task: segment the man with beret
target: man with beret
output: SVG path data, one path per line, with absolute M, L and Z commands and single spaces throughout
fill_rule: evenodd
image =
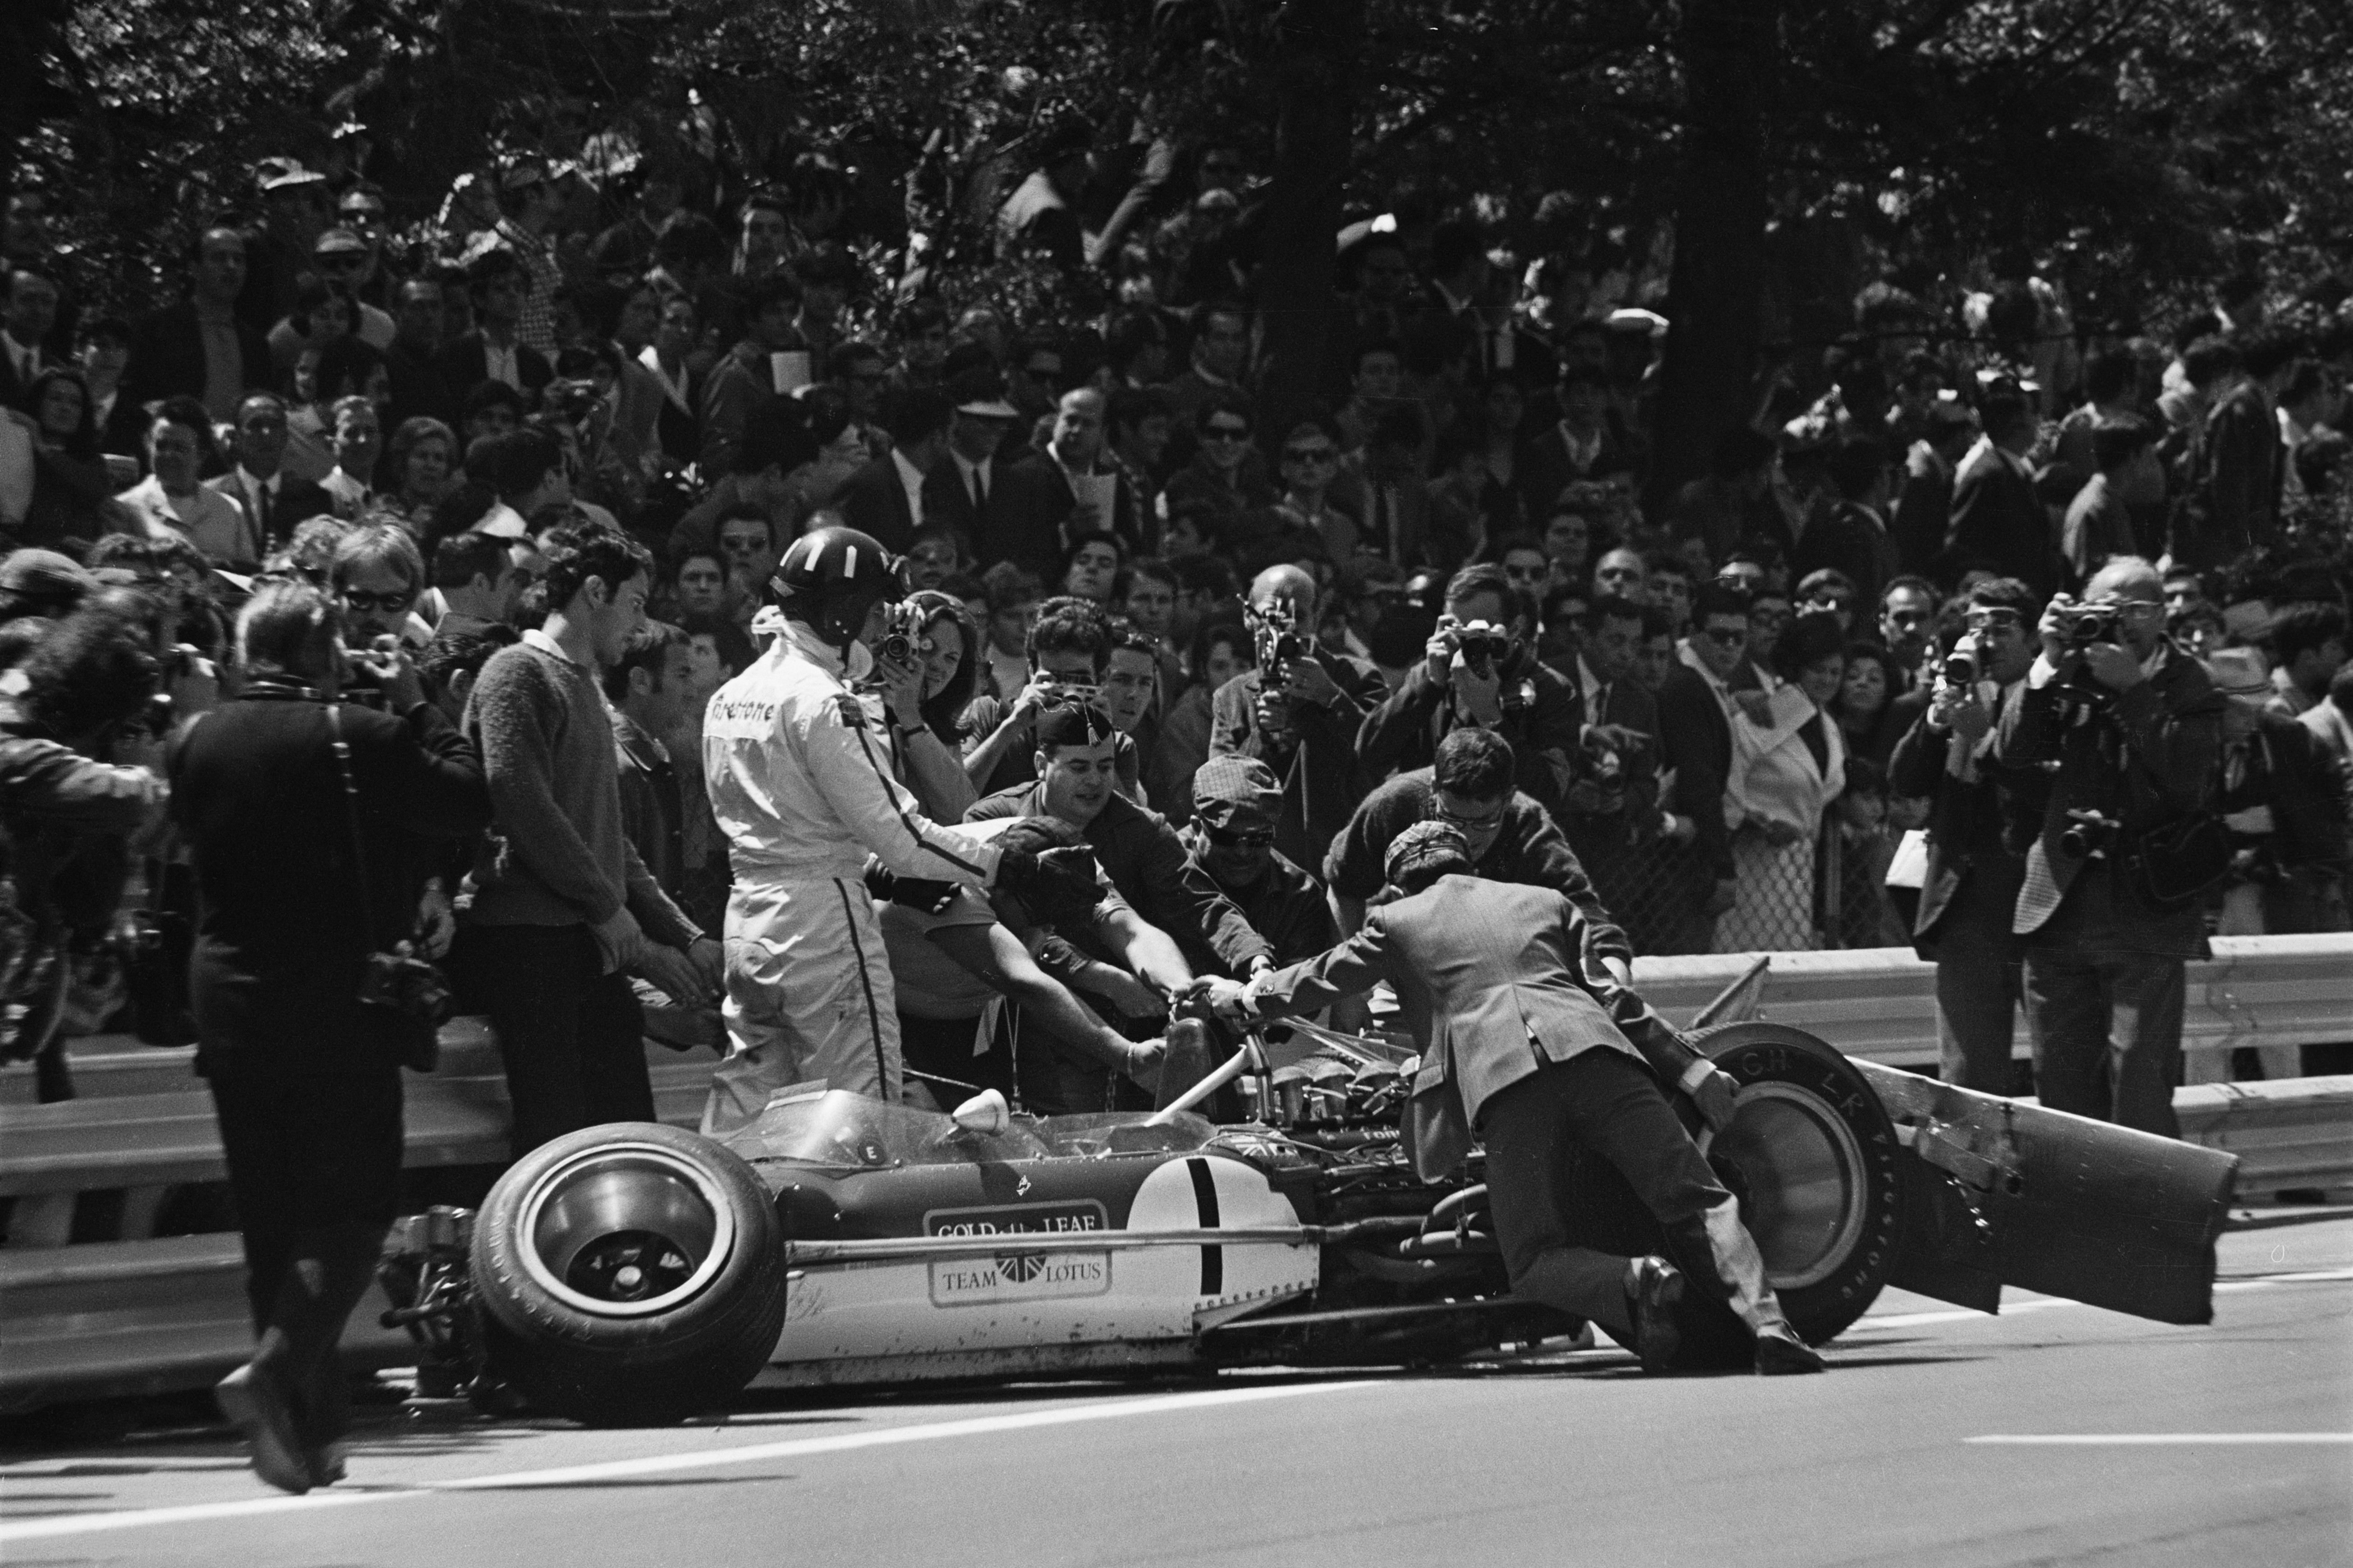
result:
M 976 803 L 965 819 L 972 824 L 1003 816 L 1055 816 L 1082 830 L 1111 885 L 1146 923 L 1173 938 L 1176 950 L 1140 976 L 1164 992 L 1177 989 L 1193 979 L 1193 953 L 1234 975 L 1272 966 L 1272 948 L 1239 909 L 1187 858 L 1185 843 L 1162 816 L 1126 799 L 1116 788 L 1117 734 L 1103 711 L 1091 704 L 1061 703 L 1044 710 L 1037 721 L 1036 782 L 1002 790 Z
M 1672 1310 L 1688 1282 L 1718 1296 L 1756 1337 L 1756 1370 L 1765 1374 L 1820 1371 L 1821 1360 L 1795 1335 L 1765 1277 L 1762 1257 L 1739 1219 L 1737 1201 L 1717 1180 L 1661 1089 L 1672 1083 L 1719 1130 L 1733 1114 L 1733 1080 L 1673 1033 L 1630 989 L 1588 973 L 1583 916 L 1568 897 L 1548 889 L 1489 881 L 1477 876 L 1463 830 L 1444 820 L 1408 826 L 1386 847 L 1386 890 L 1356 935 L 1321 955 L 1249 982 L 1203 981 L 1198 988 L 1229 1021 L 1296 1016 L 1387 980 L 1395 989 L 1407 1026 L 1424 1046 L 1403 1131 L 1419 1174 L 1439 1182 L 1482 1141 L 1494 1226 L 1515 1294 L 1599 1322 L 1655 1370 L 1671 1361 L 1680 1342 Z M 1617 1168 L 1660 1224 L 1672 1257 L 1624 1258 L 1577 1244 L 1564 1202 L 1577 1152 L 1589 1150 Z
M 1283 800 L 1280 784 L 1267 765 L 1255 758 L 1212 757 L 1196 772 L 1193 782 L 1193 821 L 1183 832 L 1191 864 L 1240 909 L 1254 929 L 1272 945 L 1274 964 L 1295 963 L 1329 948 L 1338 939 L 1321 881 L 1273 847 Z M 1198 959 L 1197 968 L 1214 967 Z

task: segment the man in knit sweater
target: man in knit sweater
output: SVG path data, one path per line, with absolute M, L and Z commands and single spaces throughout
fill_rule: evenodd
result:
M 467 963 L 486 1000 L 509 1081 L 516 1156 L 563 1133 L 603 1121 L 655 1119 L 630 973 L 641 974 L 671 997 L 689 1004 L 715 997 L 723 962 L 720 946 L 686 919 L 645 868 L 624 835 L 614 736 L 597 679 L 643 622 L 652 565 L 648 552 L 616 529 L 593 524 L 551 531 L 543 543 L 551 612 L 543 626 L 491 658 L 473 689 L 464 728 L 481 751 L 495 823 L 475 869 L 476 894 L 466 921 Z

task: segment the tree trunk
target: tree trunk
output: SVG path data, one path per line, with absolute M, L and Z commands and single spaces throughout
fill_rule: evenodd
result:
M 1653 515 L 1682 483 L 1704 473 L 1715 440 L 1752 417 L 1765 270 L 1767 208 L 1766 128 L 1778 42 L 1780 0 L 1685 0 L 1679 40 L 1686 83 L 1685 139 L 1679 178 L 1674 258 L 1670 285 L 1670 316 L 1651 479 Z
M 1338 311 L 1334 289 L 1342 192 L 1351 149 L 1356 66 L 1364 32 L 1364 0 L 1288 0 L 1279 14 L 1273 78 L 1278 113 L 1276 162 L 1268 203 L 1258 294 L 1270 363 L 1260 398 L 1264 416 L 1260 435 L 1270 446 L 1281 440 L 1286 425 L 1315 395 Z

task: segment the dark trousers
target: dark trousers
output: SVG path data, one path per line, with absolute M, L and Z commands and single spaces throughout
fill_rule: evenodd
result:
M 1780 1308 L 1765 1282 L 1761 1256 L 1739 1220 L 1736 1200 L 1720 1184 L 1651 1076 L 1617 1049 L 1593 1047 L 1563 1063 L 1548 1063 L 1487 1100 L 1479 1111 L 1493 1216 L 1514 1293 L 1595 1321 L 1623 1340 L 1630 1331 L 1625 1300 L 1628 1258 L 1573 1244 L 1565 1177 L 1578 1145 L 1614 1164 L 1664 1231 L 1668 1252 L 1698 1290 L 1716 1293 L 1753 1329 L 1782 1321 Z
M 250 1068 L 208 1068 L 248 1267 L 248 1292 L 259 1347 L 256 1354 L 286 1390 L 304 1442 L 315 1446 L 338 1438 L 346 1426 L 346 1388 L 337 1347 L 344 1323 L 369 1287 L 386 1227 L 396 1213 L 403 1153 L 402 1092 L 398 1068 L 386 1060 L 335 1076 L 283 1074 Z
M 1936 989 L 1942 1080 L 1977 1091 L 2005 1096 L 2010 1092 L 2012 1047 L 2022 992 L 2021 948 L 2010 931 L 2023 867 L 2015 858 L 1989 858 L 1970 867 L 1935 927 Z
M 466 928 L 466 965 L 474 989 L 489 1014 L 505 1069 L 512 1110 L 512 1148 L 516 1158 L 564 1133 L 607 1121 L 654 1120 L 654 1107 L 644 1052 L 641 1011 L 626 973 L 605 973 L 595 937 L 586 926 L 483 925 Z
M 2179 1136 L 2171 1095 L 2181 1079 L 2181 1042 L 2186 994 L 2185 964 L 2179 957 L 2107 950 L 2068 951 L 2038 945 L 2029 950 L 2024 963 L 2024 987 L 2039 1097 L 2044 1106 L 2169 1137 Z

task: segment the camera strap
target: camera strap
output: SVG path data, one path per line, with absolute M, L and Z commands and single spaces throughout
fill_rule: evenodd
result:
M 364 949 L 373 952 L 376 947 L 372 929 L 372 900 L 364 841 L 358 813 L 358 793 L 351 762 L 351 753 L 340 725 L 340 702 L 331 700 L 322 703 L 331 739 L 331 748 L 343 791 L 347 828 L 353 858 L 359 900 Z

